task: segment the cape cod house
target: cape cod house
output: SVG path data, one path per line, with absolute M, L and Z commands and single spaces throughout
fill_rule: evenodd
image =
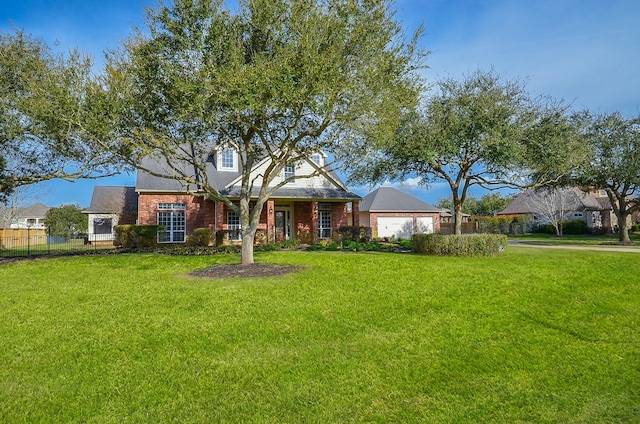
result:
M 302 243 L 315 243 L 322 239 L 332 239 L 337 237 L 337 229 L 342 226 L 359 225 L 357 217 L 359 196 L 349 191 L 337 174 L 325 165 L 326 156 L 317 152 L 309 158 L 284 168 L 281 176 L 273 184 L 277 184 L 286 178 L 291 180 L 276 191 L 266 202 L 261 215 L 256 238 L 256 243 L 272 243 L 295 238 Z M 222 202 L 214 200 L 206 196 L 192 194 L 198 187 L 186 187 L 178 180 L 151 175 L 158 172 L 166 176 L 166 170 L 159 161 L 146 158 L 142 167 L 152 172 L 138 171 L 135 189 L 138 195 L 138 225 L 163 225 L 165 232 L 159 235 L 159 243 L 181 243 L 186 241 L 187 235 L 200 228 L 209 228 L 215 237 L 216 245 L 240 242 L 241 238 L 240 217 Z M 224 150 L 215 154 L 207 164 L 207 178 L 219 192 L 234 201 L 239 199 L 241 184 L 241 171 L 237 153 L 232 150 Z M 265 160 L 256 165 L 251 172 L 252 177 L 258 175 L 269 163 Z M 349 205 L 356 211 L 353 219 L 348 219 Z M 311 177 L 296 178 L 296 174 L 302 176 L 315 175 Z M 254 195 L 258 193 L 259 187 L 254 187 Z

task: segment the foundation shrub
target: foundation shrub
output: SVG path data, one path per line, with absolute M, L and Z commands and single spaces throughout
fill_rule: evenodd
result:
M 358 242 L 367 242 L 371 240 L 372 235 L 372 231 L 371 227 L 357 226 L 342 226 L 338 228 L 338 232 L 341 236 L 343 240 L 348 240 Z
M 158 232 L 164 229 L 162 226 L 154 225 L 119 225 L 115 227 L 116 237 L 114 244 L 122 247 L 126 249 L 155 247 L 157 244 L 157 238 Z
M 196 228 L 193 233 L 188 235 L 186 241 L 187 245 L 194 246 L 198 246 L 205 247 L 210 245 L 213 239 L 213 234 L 209 228 Z

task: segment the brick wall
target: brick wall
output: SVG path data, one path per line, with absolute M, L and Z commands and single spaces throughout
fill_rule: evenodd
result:
M 315 235 L 312 223 L 314 212 L 312 208 L 312 202 L 295 202 L 294 207 L 294 237 L 298 239 L 302 243 L 312 243 L 314 239 Z M 316 216 L 317 212 L 315 212 Z
M 186 227 L 187 235 L 191 233 L 197 228 L 212 228 L 214 222 L 215 210 L 214 202 L 208 200 L 201 196 L 196 197 L 186 194 L 175 194 L 159 193 L 143 194 L 141 193 L 139 197 L 138 223 L 142 225 L 157 225 L 158 203 L 184 203 L 186 206 Z

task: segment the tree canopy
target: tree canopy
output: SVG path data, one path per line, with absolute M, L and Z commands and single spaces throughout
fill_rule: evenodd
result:
M 63 205 L 56 208 L 50 208 L 45 215 L 45 223 L 51 235 L 63 236 L 69 238 L 78 233 L 86 233 L 88 228 L 88 220 L 87 215 L 83 213 L 80 207 L 76 205 Z
M 192 193 L 221 201 L 240 216 L 242 231 L 242 263 L 253 263 L 253 242 L 263 205 L 272 193 L 288 181 L 272 184 L 284 167 L 323 149 L 332 149 L 337 142 L 356 137 L 363 133 L 380 134 L 394 127 L 401 108 L 415 105 L 422 82 L 415 72 L 424 56 L 416 47 L 416 37 L 405 41 L 402 27 L 394 18 L 390 0 L 355 1 L 351 0 L 239 0 L 237 8 L 231 8 L 222 1 L 200 0 L 176 0 L 149 10 L 147 32 L 139 31 L 126 42 L 122 49 L 110 55 L 101 92 L 93 97 L 103 116 L 110 116 L 113 131 L 103 138 L 111 151 L 119 152 L 130 164 L 159 177 L 172 178 L 191 188 Z M 213 152 L 230 148 L 238 152 L 242 173 L 239 203 L 221 192 L 205 172 Z M 269 165 L 254 179 L 250 173 L 255 164 L 265 159 Z M 163 163 L 166 171 L 144 166 L 144 158 L 152 158 Z
M 635 211 L 640 210 L 640 116 L 628 119 L 619 112 L 595 115 L 587 112 L 586 143 L 591 152 L 590 160 L 576 171 L 576 182 L 581 186 L 605 190 L 618 220 L 619 232 L 619 238 L 621 242 L 629 242 L 628 225 L 629 218 Z
M 478 70 L 461 80 L 450 77 L 437 81 L 434 92 L 419 108 L 406 110 L 393 138 L 374 140 L 370 139 L 357 146 L 350 146 L 342 158 L 350 170 L 351 178 L 356 181 L 378 181 L 384 179 L 402 179 L 416 174 L 426 185 L 436 181 L 445 181 L 451 189 L 456 220 L 456 233 L 460 234 L 462 209 L 470 187 L 479 186 L 487 188 L 508 187 L 521 187 L 540 183 L 550 174 L 549 170 L 565 169 L 569 158 L 567 151 L 575 153 L 570 144 L 574 138 L 568 137 L 562 138 L 562 149 L 557 146 L 563 131 L 570 133 L 572 127 L 565 117 L 566 106 L 543 98 L 534 99 L 526 92 L 524 83 L 519 80 L 504 81 L 493 71 Z
M 117 170 L 113 156 L 94 143 L 85 130 L 87 111 L 85 89 L 92 81 L 90 60 L 76 51 L 71 51 L 68 55 L 56 54 L 41 40 L 25 34 L 21 30 L 11 34 L 0 33 L 0 200 L 6 200 L 6 195 L 18 187 L 56 178 L 72 179 L 89 178 L 108 175 Z
M 471 195 L 467 196 L 467 197 L 462 210 L 466 214 L 478 216 L 494 216 L 499 212 L 505 209 L 513 200 L 513 196 L 509 195 L 504 195 L 499 192 L 489 192 L 478 198 Z M 437 206 L 446 209 L 453 209 L 454 207 L 452 195 L 447 197 L 439 199 Z

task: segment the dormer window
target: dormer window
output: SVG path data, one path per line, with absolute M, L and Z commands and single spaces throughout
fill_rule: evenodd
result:
M 218 156 L 218 169 L 222 171 L 238 171 L 237 160 L 237 156 L 236 152 L 232 149 L 224 149 L 219 151 Z
M 295 180 L 295 165 L 289 164 L 284 167 L 284 178 L 290 182 L 296 181 Z
M 320 166 L 322 166 L 322 154 L 318 153 L 313 153 L 311 156 L 312 161 L 317 165 Z

